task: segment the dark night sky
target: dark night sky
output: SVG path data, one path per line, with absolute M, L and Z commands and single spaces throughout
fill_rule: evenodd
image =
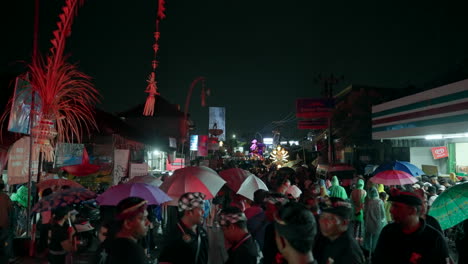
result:
M 158 76 L 160 93 L 170 101 L 183 107 L 189 84 L 198 76 L 205 76 L 213 94 L 208 100 L 208 106 L 226 106 L 228 134 L 259 130 L 272 121 L 281 119 L 295 109 L 295 98 L 319 96 L 321 86 L 313 80 L 319 73 L 341 75 L 346 78 L 336 89 L 353 84 L 373 85 L 381 87 L 398 88 L 414 85 L 420 86 L 437 79 L 453 70 L 468 57 L 468 30 L 467 1 L 368 1 L 262 0 L 242 1 L 220 0 L 166 0 L 166 19 L 162 21 Z M 71 61 L 78 62 L 81 70 L 94 78 L 95 85 L 103 97 L 101 108 L 112 112 L 121 111 L 145 101 L 146 78 L 151 69 L 153 37 L 157 0 L 88 0 L 80 10 L 73 26 L 73 32 L 67 43 Z M 33 21 L 33 0 L 16 0 L 8 2 L 1 15 L 9 21 L 3 24 L 7 49 L 3 51 L 2 59 L 6 55 L 1 71 L 11 73 L 19 70 L 17 61 L 28 60 L 31 53 Z M 41 49 L 46 50 L 50 47 L 49 40 L 63 2 L 58 0 L 41 0 Z M 206 132 L 208 110 L 200 107 L 199 86 L 192 97 L 190 111 L 202 132 Z

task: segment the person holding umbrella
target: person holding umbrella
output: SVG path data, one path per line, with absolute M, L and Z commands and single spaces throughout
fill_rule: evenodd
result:
M 109 239 L 105 248 L 107 255 L 102 260 L 101 258 L 102 263 L 123 264 L 147 264 L 147 258 L 143 248 L 138 244 L 138 240 L 144 237 L 148 233 L 149 225 L 147 207 L 147 201 L 138 197 L 128 197 L 119 202 L 116 209 L 117 211 L 116 220 L 113 226 L 113 229 L 106 239 Z
M 161 251 L 158 259 L 160 264 L 168 263 L 175 264 L 184 264 L 188 263 L 201 264 L 206 264 L 208 261 L 208 238 L 206 230 L 201 226 L 203 222 L 204 210 L 203 211 L 205 194 L 198 192 L 190 192 L 182 195 L 178 202 L 178 209 L 180 214 L 182 215 L 179 222 L 168 231 L 163 239 Z

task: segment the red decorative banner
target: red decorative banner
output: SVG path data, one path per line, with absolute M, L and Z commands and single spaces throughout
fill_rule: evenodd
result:
M 443 158 L 448 157 L 448 152 L 447 147 L 443 146 L 445 147 L 437 147 L 431 148 L 432 154 L 434 159 L 439 159 Z

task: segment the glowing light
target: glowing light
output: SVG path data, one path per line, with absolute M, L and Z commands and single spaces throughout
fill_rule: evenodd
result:
M 427 140 L 432 140 L 441 139 L 444 137 L 441 135 L 429 135 L 424 138 Z
M 280 165 L 288 161 L 288 157 L 289 157 L 288 151 L 287 151 L 280 146 L 277 146 L 277 148 L 273 150 L 270 156 L 270 157 L 273 161 L 273 163 Z

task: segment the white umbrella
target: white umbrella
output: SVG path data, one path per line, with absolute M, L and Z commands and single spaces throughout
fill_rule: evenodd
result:
M 238 194 L 243 196 L 253 201 L 254 197 L 254 192 L 260 189 L 262 189 L 268 191 L 268 189 L 265 183 L 259 178 L 252 174 L 248 177 L 244 181 L 241 185 L 237 193 Z
M 147 175 L 145 176 L 136 176 L 129 180 L 128 182 L 131 183 L 143 183 L 151 185 L 156 187 L 160 187 L 163 182 L 160 178 L 157 178 L 151 175 Z
M 205 194 L 207 199 L 212 199 L 226 182 L 213 170 L 206 167 L 187 167 L 176 170 L 173 175 L 167 178 L 159 188 L 164 191 L 173 199 L 172 203 L 176 204 L 182 194 L 189 192 L 200 192 Z

